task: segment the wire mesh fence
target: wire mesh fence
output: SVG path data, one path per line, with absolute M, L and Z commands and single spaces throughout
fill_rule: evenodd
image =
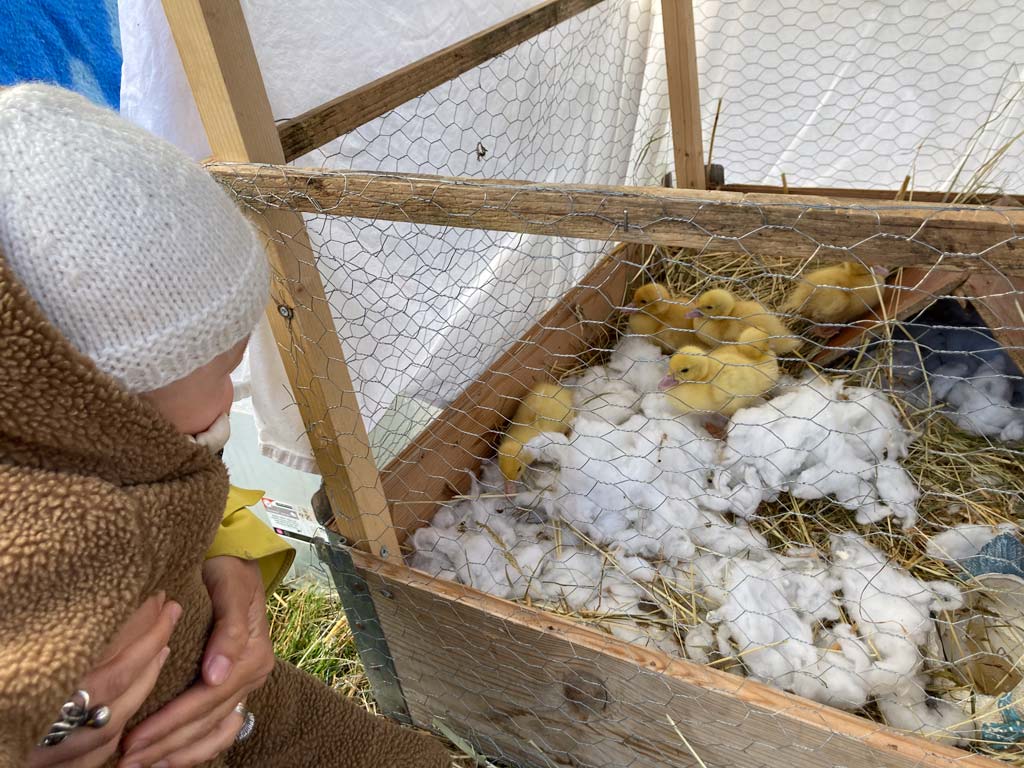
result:
M 274 210 L 303 214 L 312 245 L 299 256 L 322 277 L 406 563 L 417 573 L 367 565 L 366 574 L 414 722 L 469 742 L 495 764 L 761 766 L 984 765 L 967 752 L 1024 766 L 1024 546 L 1019 537 L 1024 498 L 1024 339 L 1023 212 L 965 204 L 998 165 L 959 159 L 966 123 L 935 119 L 932 145 L 902 131 L 901 88 L 913 86 L 978 108 L 1006 91 L 936 88 L 907 74 L 974 42 L 927 45 L 960 18 L 923 13 L 912 35 L 898 22 L 899 40 L 874 52 L 899 68 L 846 74 L 867 13 L 885 30 L 892 10 L 825 4 L 811 26 L 787 22 L 795 8 L 696 3 L 704 88 L 746 102 L 800 77 L 779 126 L 727 119 L 718 129 L 723 162 L 754 182 L 787 170 L 810 183 L 828 162 L 832 181 L 898 187 L 908 156 L 923 180 L 971 192 L 942 205 L 598 187 L 591 183 L 656 184 L 669 169 L 670 145 L 658 16 L 644 3 L 608 1 L 330 145 L 316 170 L 218 164 L 213 171 L 257 217 Z M 896 134 L 872 152 L 846 150 L 851 122 L 868 103 Z M 793 26 L 837 44 L 814 54 L 836 84 L 789 71 L 790 45 L 808 51 Z M 813 123 L 824 137 L 805 154 L 787 130 Z M 856 719 L 763 693 L 755 682 L 852 714 Z M 930 739 L 931 748 L 884 740 L 882 725 Z M 283 351 L 297 361 L 322 340 L 307 334 Z M 984 142 L 1005 143 L 1007 122 L 985 123 Z M 761 57 L 748 56 L 745 34 L 766 34 Z M 1004 17 L 995 4 L 966 26 Z M 963 66 L 992 82 L 989 69 L 965 58 Z M 916 43 L 922 49 L 912 68 L 900 56 Z M 386 174 L 331 169 L 368 165 Z

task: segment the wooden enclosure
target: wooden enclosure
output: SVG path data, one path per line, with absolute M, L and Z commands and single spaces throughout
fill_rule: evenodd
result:
M 353 547 L 351 557 L 371 596 L 411 718 L 417 726 L 454 731 L 482 750 L 525 765 L 644 766 L 911 768 L 983 768 L 993 761 L 886 728 L 736 676 L 627 644 L 586 626 L 413 571 L 402 563 L 402 548 L 410 532 L 431 518 L 493 451 L 494 437 L 533 382 L 570 367 L 627 297 L 627 289 L 653 245 L 732 249 L 747 253 L 782 250 L 837 262 L 852 250 L 865 261 L 907 267 L 908 284 L 948 293 L 968 278 L 993 297 L 1007 294 L 1007 285 L 983 284 L 990 268 L 1022 274 L 1023 209 L 953 209 L 938 201 L 907 203 L 868 190 L 705 190 L 692 9 L 688 0 L 664 0 L 676 174 L 685 189 L 594 187 L 349 171 L 307 171 L 284 164 L 593 5 L 600 0 L 553 0 L 300 116 L 275 124 L 238 0 L 163 0 L 214 154 L 208 170 L 243 200 L 265 236 L 276 276 L 268 315 L 323 476 L 339 534 Z M 311 213 L 591 239 L 619 245 L 385 467 L 376 467 L 301 213 Z M 900 319 L 918 305 L 893 297 L 885 310 Z M 1020 309 L 1010 302 L 1001 311 L 1010 318 Z M 1003 318 L 995 328 L 1020 326 Z M 936 261 L 953 273 L 931 270 Z

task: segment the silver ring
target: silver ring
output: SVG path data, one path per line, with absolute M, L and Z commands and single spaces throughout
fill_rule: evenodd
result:
M 235 738 L 235 743 L 242 743 L 249 739 L 255 727 L 255 715 L 246 707 L 244 703 L 239 702 L 233 710 L 243 716 L 243 723 Z
M 78 690 L 62 706 L 60 712 L 60 718 L 52 724 L 47 734 L 40 742 L 40 746 L 55 746 L 61 743 L 76 729 L 83 726 L 94 728 L 102 728 L 111 720 L 111 712 L 108 706 L 98 706 L 90 708 L 90 696 L 86 690 Z
M 87 719 L 83 725 L 96 729 L 104 727 L 111 720 L 111 711 L 108 706 L 102 705 L 94 708 L 89 711 Z

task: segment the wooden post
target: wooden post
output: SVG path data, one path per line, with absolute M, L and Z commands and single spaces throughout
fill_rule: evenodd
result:
M 267 241 L 268 254 L 275 276 L 268 316 L 337 520 L 338 531 L 349 543 L 396 562 L 402 561 L 396 534 L 330 310 L 302 216 L 296 212 L 272 209 L 253 217 Z M 284 164 L 284 154 L 239 0 L 163 0 L 164 8 L 214 155 L 217 160 Z
M 701 122 L 696 48 L 692 0 L 662 0 L 665 51 L 676 181 L 678 187 L 690 189 L 706 189 Z

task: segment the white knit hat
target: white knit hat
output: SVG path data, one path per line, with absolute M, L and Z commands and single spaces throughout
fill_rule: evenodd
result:
M 156 389 L 186 376 L 237 343 L 255 328 L 268 298 L 269 272 L 265 253 L 252 228 L 229 197 L 202 168 L 172 146 L 68 90 L 33 84 L 0 90 L 0 247 L 10 267 L 54 326 L 82 353 L 133 393 Z

